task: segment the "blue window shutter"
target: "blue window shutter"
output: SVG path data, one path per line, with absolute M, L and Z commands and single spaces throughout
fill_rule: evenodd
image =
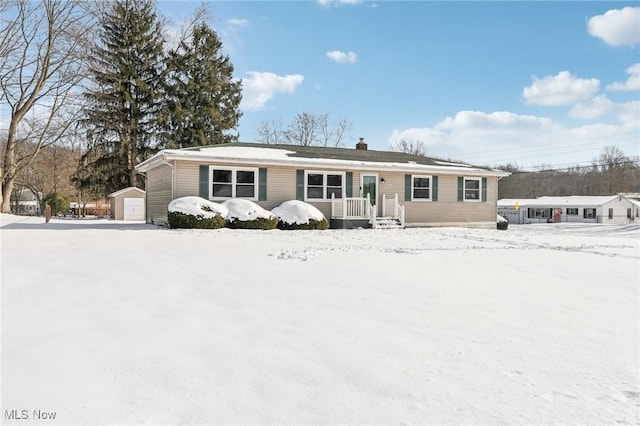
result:
M 258 199 L 259 201 L 263 201 L 267 200 L 267 169 L 265 168 L 259 168 L 259 192 Z
M 457 200 L 458 202 L 462 202 L 464 199 L 464 178 L 462 177 L 458 177 L 458 193 Z
M 405 201 L 411 201 L 412 198 L 411 193 L 412 181 L 411 183 L 412 177 L 412 175 L 406 173 L 405 178 Z
M 431 196 L 432 201 L 438 201 L 438 176 L 433 176 L 432 179 L 432 187 L 433 185 L 432 192 L 432 198 Z
M 352 197 L 353 191 L 353 173 L 351 172 L 346 172 L 346 182 L 345 187 L 346 185 L 345 193 L 346 191 L 346 197 Z
M 209 199 L 209 165 L 200 165 L 199 170 L 199 196 L 202 198 Z
M 487 179 L 488 178 L 484 177 L 482 179 L 482 190 L 481 188 L 482 196 L 482 202 L 486 202 L 487 200 Z
M 296 199 L 299 200 L 304 200 L 304 170 L 300 169 L 296 170 Z

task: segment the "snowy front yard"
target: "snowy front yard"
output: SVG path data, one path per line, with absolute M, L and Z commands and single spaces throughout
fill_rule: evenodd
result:
M 548 225 L 510 226 L 507 231 L 456 229 L 358 230 L 342 231 L 169 230 L 143 224 L 101 221 L 45 220 L 2 215 L 1 220 L 2 312 L 2 424 L 315 424 L 636 424 L 640 421 L 639 356 L 640 226 Z M 40 412 L 55 413 L 55 420 L 38 420 L 33 417 Z

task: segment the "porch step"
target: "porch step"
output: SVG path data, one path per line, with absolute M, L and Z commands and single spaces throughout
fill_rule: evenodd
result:
M 371 226 L 375 229 L 403 229 L 403 227 L 400 223 L 399 219 L 388 217 L 381 217 L 376 219 L 375 225 Z

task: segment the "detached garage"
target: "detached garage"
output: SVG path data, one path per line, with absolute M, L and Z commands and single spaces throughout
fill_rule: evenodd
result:
M 110 201 L 111 217 L 116 220 L 137 221 L 145 221 L 145 191 L 135 187 L 130 187 L 115 192 L 108 195 Z

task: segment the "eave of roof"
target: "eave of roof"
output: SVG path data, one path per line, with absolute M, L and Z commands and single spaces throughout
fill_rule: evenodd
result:
M 139 172 L 145 172 L 165 162 L 174 160 L 208 162 L 248 163 L 271 165 L 292 165 L 322 167 L 360 169 L 431 172 L 458 174 L 462 173 L 479 175 L 504 177 L 511 174 L 508 172 L 431 158 L 418 155 L 386 151 L 362 150 L 327 147 L 307 147 L 287 145 L 272 145 L 249 143 L 226 144 L 162 151 L 149 159 L 139 164 L 136 168 Z

